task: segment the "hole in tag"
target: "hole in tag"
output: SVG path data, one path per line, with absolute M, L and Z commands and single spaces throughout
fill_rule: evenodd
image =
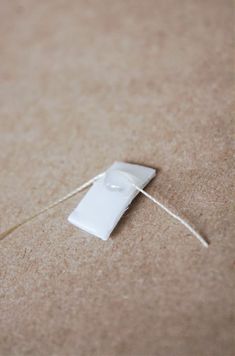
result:
M 107 172 L 105 176 L 104 183 L 107 189 L 113 191 L 119 192 L 126 195 L 130 194 L 130 191 L 133 191 L 134 188 L 132 182 L 134 182 L 134 176 L 132 179 L 132 175 L 129 174 L 125 172 L 117 170 L 112 170 Z

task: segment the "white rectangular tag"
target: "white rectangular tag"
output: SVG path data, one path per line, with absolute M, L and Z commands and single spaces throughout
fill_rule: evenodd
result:
M 107 240 L 123 214 L 127 209 L 129 205 L 138 193 L 137 189 L 132 185 L 125 176 L 125 172 L 135 178 L 138 183 L 138 188 L 144 188 L 156 174 L 155 169 L 150 168 L 138 165 L 120 162 L 115 162 L 106 172 L 106 174 L 96 181 L 89 190 L 74 211 L 68 216 L 68 221 L 77 227 L 103 240 Z M 119 175 L 124 172 L 123 176 Z

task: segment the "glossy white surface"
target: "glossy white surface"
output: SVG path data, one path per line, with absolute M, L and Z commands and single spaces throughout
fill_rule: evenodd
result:
M 132 178 L 137 186 L 143 189 L 155 175 L 156 173 L 155 169 L 150 168 L 138 165 L 121 162 L 115 162 L 106 172 L 104 176 L 94 183 L 77 207 L 70 215 L 68 219 L 70 223 L 83 230 L 103 240 L 107 240 L 118 222 L 125 211 L 138 192 L 131 183 Z M 123 172 L 128 173 L 128 175 L 121 173 Z

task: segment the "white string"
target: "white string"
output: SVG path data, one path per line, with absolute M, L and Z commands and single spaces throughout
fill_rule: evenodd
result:
M 12 227 L 6 231 L 0 234 L 0 241 L 18 228 L 37 217 L 43 213 L 63 202 L 85 189 L 91 185 L 97 180 L 101 178 L 105 175 L 105 172 L 92 178 L 82 185 L 78 187 L 66 195 L 47 206 L 39 211 L 33 215 L 27 218 L 18 224 Z M 123 171 L 118 171 L 124 175 L 135 188 L 137 190 L 144 195 L 154 203 L 160 207 L 170 215 L 177 220 L 187 228 L 205 247 L 209 246 L 207 241 L 188 223 L 178 215 L 174 213 L 168 208 L 152 196 L 146 192 L 134 183 L 135 177 L 128 173 Z
M 160 202 L 154 198 L 154 197 L 147 193 L 142 189 L 133 183 L 132 184 L 135 188 L 136 189 L 144 195 L 154 203 L 160 207 L 170 215 L 177 220 L 182 224 L 204 245 L 204 247 L 208 247 L 209 246 L 207 241 L 191 226 L 183 219 L 181 217 L 174 213 L 168 208 Z
M 25 219 L 16 225 L 12 227 L 0 234 L 0 240 L 4 239 L 7 236 L 18 228 L 37 217 L 43 213 L 63 202 L 85 189 L 91 185 L 97 180 L 104 176 L 105 173 L 102 173 L 98 175 L 87 181 L 87 182 L 80 186 L 75 189 L 61 198 L 57 200 L 49 205 L 45 207 L 36 213 Z
M 135 188 L 137 190 L 144 195 L 154 203 L 157 205 L 182 224 L 200 241 L 206 249 L 209 245 L 207 241 L 187 222 L 178 215 L 174 213 L 168 208 L 152 196 L 151 195 L 147 193 L 137 185 L 136 186 L 135 181 L 138 179 L 134 176 L 124 171 L 118 170 L 116 170 L 120 173 L 128 179 L 128 180 Z

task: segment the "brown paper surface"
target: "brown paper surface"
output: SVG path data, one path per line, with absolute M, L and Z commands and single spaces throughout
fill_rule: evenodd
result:
M 2 232 L 104 170 L 117 159 L 159 168 L 157 176 L 146 190 L 186 217 L 212 244 L 206 250 L 186 229 L 142 196 L 137 198 L 119 224 L 110 240 L 105 242 L 87 235 L 67 222 L 67 217 L 85 193 L 78 195 L 22 227 L 0 242 L 0 356 L 22 355 L 175 356 L 234 356 L 235 264 L 232 184 L 234 179 L 232 155 L 234 68 L 233 4 L 231 0 L 103 1 L 70 0 L 62 1 L 2 1 L 0 5 L 0 75 L 1 81 L 0 104 L 0 228 Z

